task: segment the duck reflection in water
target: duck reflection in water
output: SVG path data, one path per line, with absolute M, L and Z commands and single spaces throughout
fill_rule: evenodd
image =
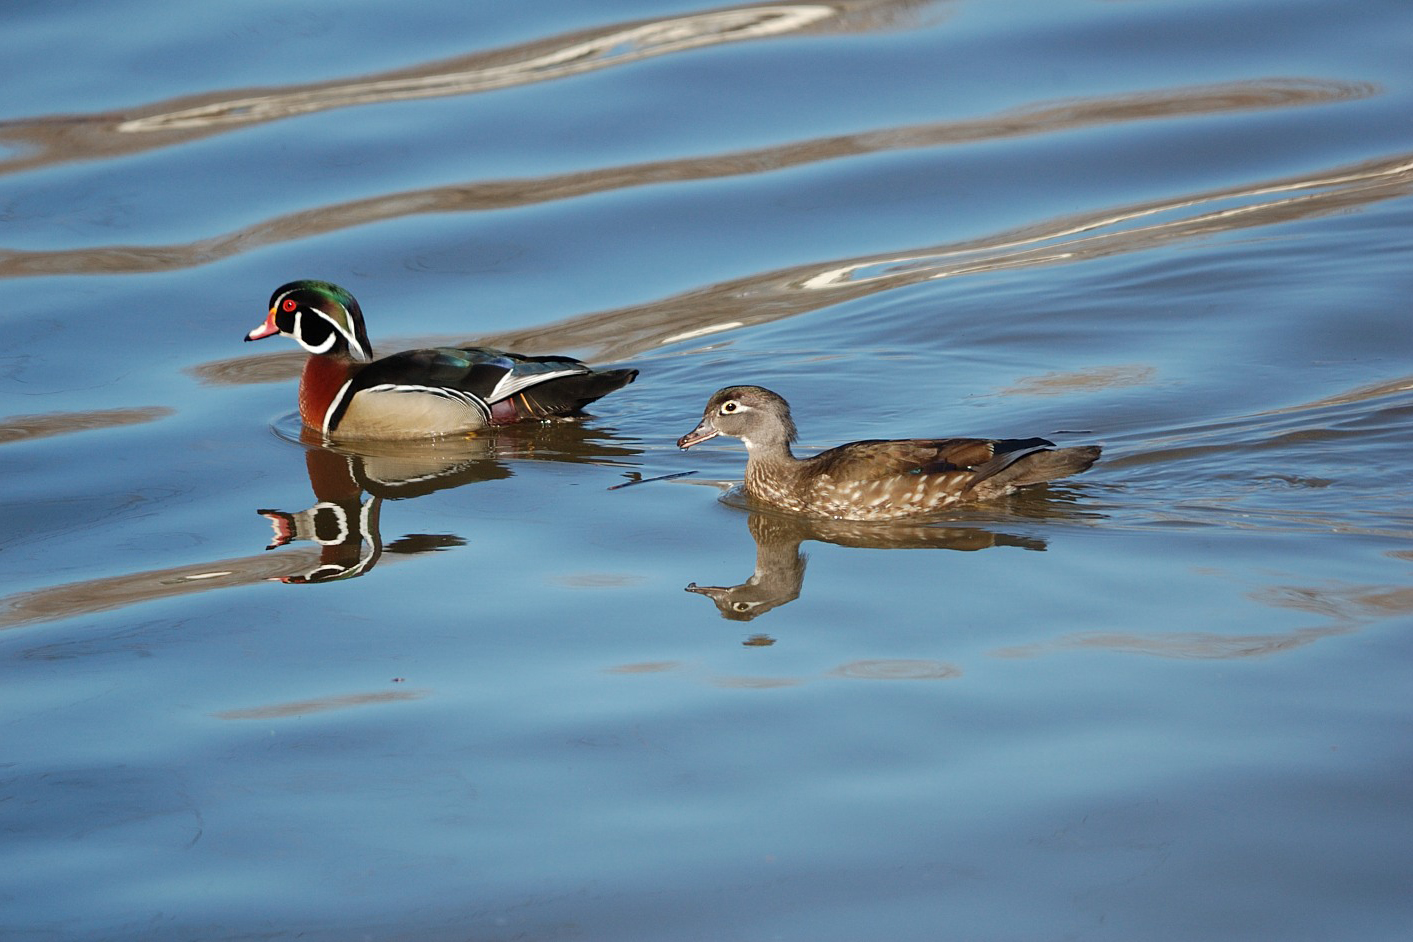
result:
M 1008 545 L 1036 551 L 1047 548 L 1044 540 L 991 531 L 978 526 L 890 525 L 851 521 L 815 519 L 758 511 L 750 513 L 748 527 L 757 547 L 755 568 L 747 582 L 733 586 L 701 586 L 691 582 L 685 590 L 712 598 L 723 618 L 747 622 L 800 596 L 808 558 L 800 544 L 809 539 L 847 547 L 877 549 L 943 549 L 973 551 Z
M 381 502 L 390 497 L 405 497 L 471 482 L 509 477 L 511 472 L 493 459 L 467 460 L 440 465 L 340 452 L 313 446 L 305 453 L 309 481 L 317 502 L 305 510 L 294 513 L 266 508 L 256 511 L 270 521 L 274 534 L 267 551 L 301 541 L 317 542 L 321 548 L 318 564 L 278 578 L 288 584 L 306 584 L 342 580 L 364 575 L 378 563 L 384 552 L 414 554 L 464 545 L 465 539 L 454 535 L 411 534 L 384 546 L 380 530 Z
M 603 429 L 588 430 L 575 423 L 560 423 L 503 434 L 435 442 L 401 443 L 359 443 L 359 452 L 332 449 L 304 431 L 307 472 L 316 503 L 298 513 L 267 508 L 256 511 L 270 522 L 274 534 L 267 551 L 305 540 L 321 546 L 318 563 L 276 578 L 286 584 L 309 584 L 344 580 L 368 574 L 386 553 L 409 556 L 464 546 L 467 540 L 455 534 L 411 533 L 384 544 L 379 526 L 383 501 L 417 497 L 460 486 L 511 477 L 513 472 L 504 459 L 533 458 L 575 462 L 608 463 L 638 453 L 634 450 L 605 442 Z

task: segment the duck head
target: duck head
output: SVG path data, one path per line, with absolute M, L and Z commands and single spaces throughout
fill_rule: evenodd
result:
M 343 356 L 360 361 L 371 361 L 371 348 L 359 305 L 352 295 L 343 288 L 328 282 L 312 280 L 299 280 L 282 285 L 271 296 L 268 315 L 264 323 L 244 336 L 247 342 L 278 334 L 291 337 L 311 354 Z
M 680 448 L 686 449 L 723 434 L 743 440 L 750 449 L 760 444 L 787 445 L 796 439 L 796 431 L 787 402 L 777 394 L 760 386 L 731 386 L 717 391 L 707 403 L 702 420 L 695 429 L 680 438 L 677 443 Z

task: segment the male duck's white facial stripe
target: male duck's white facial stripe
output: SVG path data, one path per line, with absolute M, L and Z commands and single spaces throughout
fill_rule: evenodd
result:
M 350 351 L 355 359 L 363 361 L 369 361 L 372 359 L 371 352 L 363 347 L 361 343 L 356 336 L 352 334 L 342 325 L 336 322 L 332 322 L 335 329 L 344 336 L 348 344 Z
M 342 336 L 354 358 L 365 361 L 371 358 L 368 351 L 364 349 L 357 338 L 351 334 L 339 320 L 321 311 L 315 309 L 314 313 L 328 323 L 333 331 L 324 343 L 320 344 L 317 348 L 306 343 L 306 349 L 313 353 L 319 354 L 326 353 L 332 348 L 337 337 Z M 301 312 L 296 315 L 296 325 L 298 325 Z

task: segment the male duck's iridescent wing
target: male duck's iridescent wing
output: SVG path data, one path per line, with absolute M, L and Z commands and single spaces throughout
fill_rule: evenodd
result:
M 634 380 L 636 369 L 598 371 L 575 359 L 563 356 L 528 356 L 487 348 L 442 347 L 407 351 L 387 356 L 358 371 L 339 393 L 330 409 L 327 430 L 336 430 L 352 405 L 361 412 L 382 409 L 373 403 L 388 402 L 389 423 L 400 413 L 413 428 L 421 423 L 431 427 L 417 429 L 426 435 L 577 412 L 587 404 Z

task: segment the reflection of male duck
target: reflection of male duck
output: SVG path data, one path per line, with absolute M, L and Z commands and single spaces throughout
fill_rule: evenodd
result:
M 501 458 L 524 458 L 534 454 L 570 462 L 607 462 L 636 452 L 603 442 L 603 432 L 574 424 L 524 428 L 516 433 L 477 437 L 453 442 L 394 443 L 360 443 L 360 453 L 337 451 L 307 442 L 306 461 L 310 484 L 317 502 L 305 510 L 294 513 L 271 509 L 257 511 L 270 521 L 275 535 L 266 549 L 275 549 L 302 540 L 321 545 L 319 563 L 279 579 L 295 585 L 360 577 L 374 567 L 384 553 L 412 555 L 464 545 L 464 538 L 449 534 L 409 534 L 384 545 L 379 528 L 382 500 L 415 497 L 472 483 L 508 478 L 513 473 Z M 306 429 L 306 441 L 314 435 Z
M 266 549 L 275 549 L 303 539 L 321 545 L 319 562 L 303 571 L 280 577 L 284 583 L 301 584 L 341 580 L 363 575 L 375 566 L 384 552 L 418 553 L 464 544 L 463 538 L 450 535 L 411 535 L 384 547 L 379 527 L 381 504 L 386 496 L 410 496 L 408 489 L 424 492 L 473 481 L 509 477 L 509 470 L 489 459 L 453 461 L 442 466 L 341 453 L 315 447 L 305 452 L 309 478 L 317 503 L 296 514 L 267 508 L 257 511 L 270 521 L 275 535 Z
M 800 548 L 803 541 L 814 540 L 847 547 L 881 549 L 944 549 L 972 551 L 999 546 L 1012 546 L 1043 551 L 1047 544 L 1042 540 L 995 532 L 979 527 L 947 527 L 920 525 L 886 525 L 848 521 L 809 519 L 755 511 L 748 519 L 748 527 L 757 545 L 756 568 L 746 583 L 727 587 L 688 585 L 685 590 L 712 598 L 724 618 L 745 622 L 799 597 L 808 557 Z

